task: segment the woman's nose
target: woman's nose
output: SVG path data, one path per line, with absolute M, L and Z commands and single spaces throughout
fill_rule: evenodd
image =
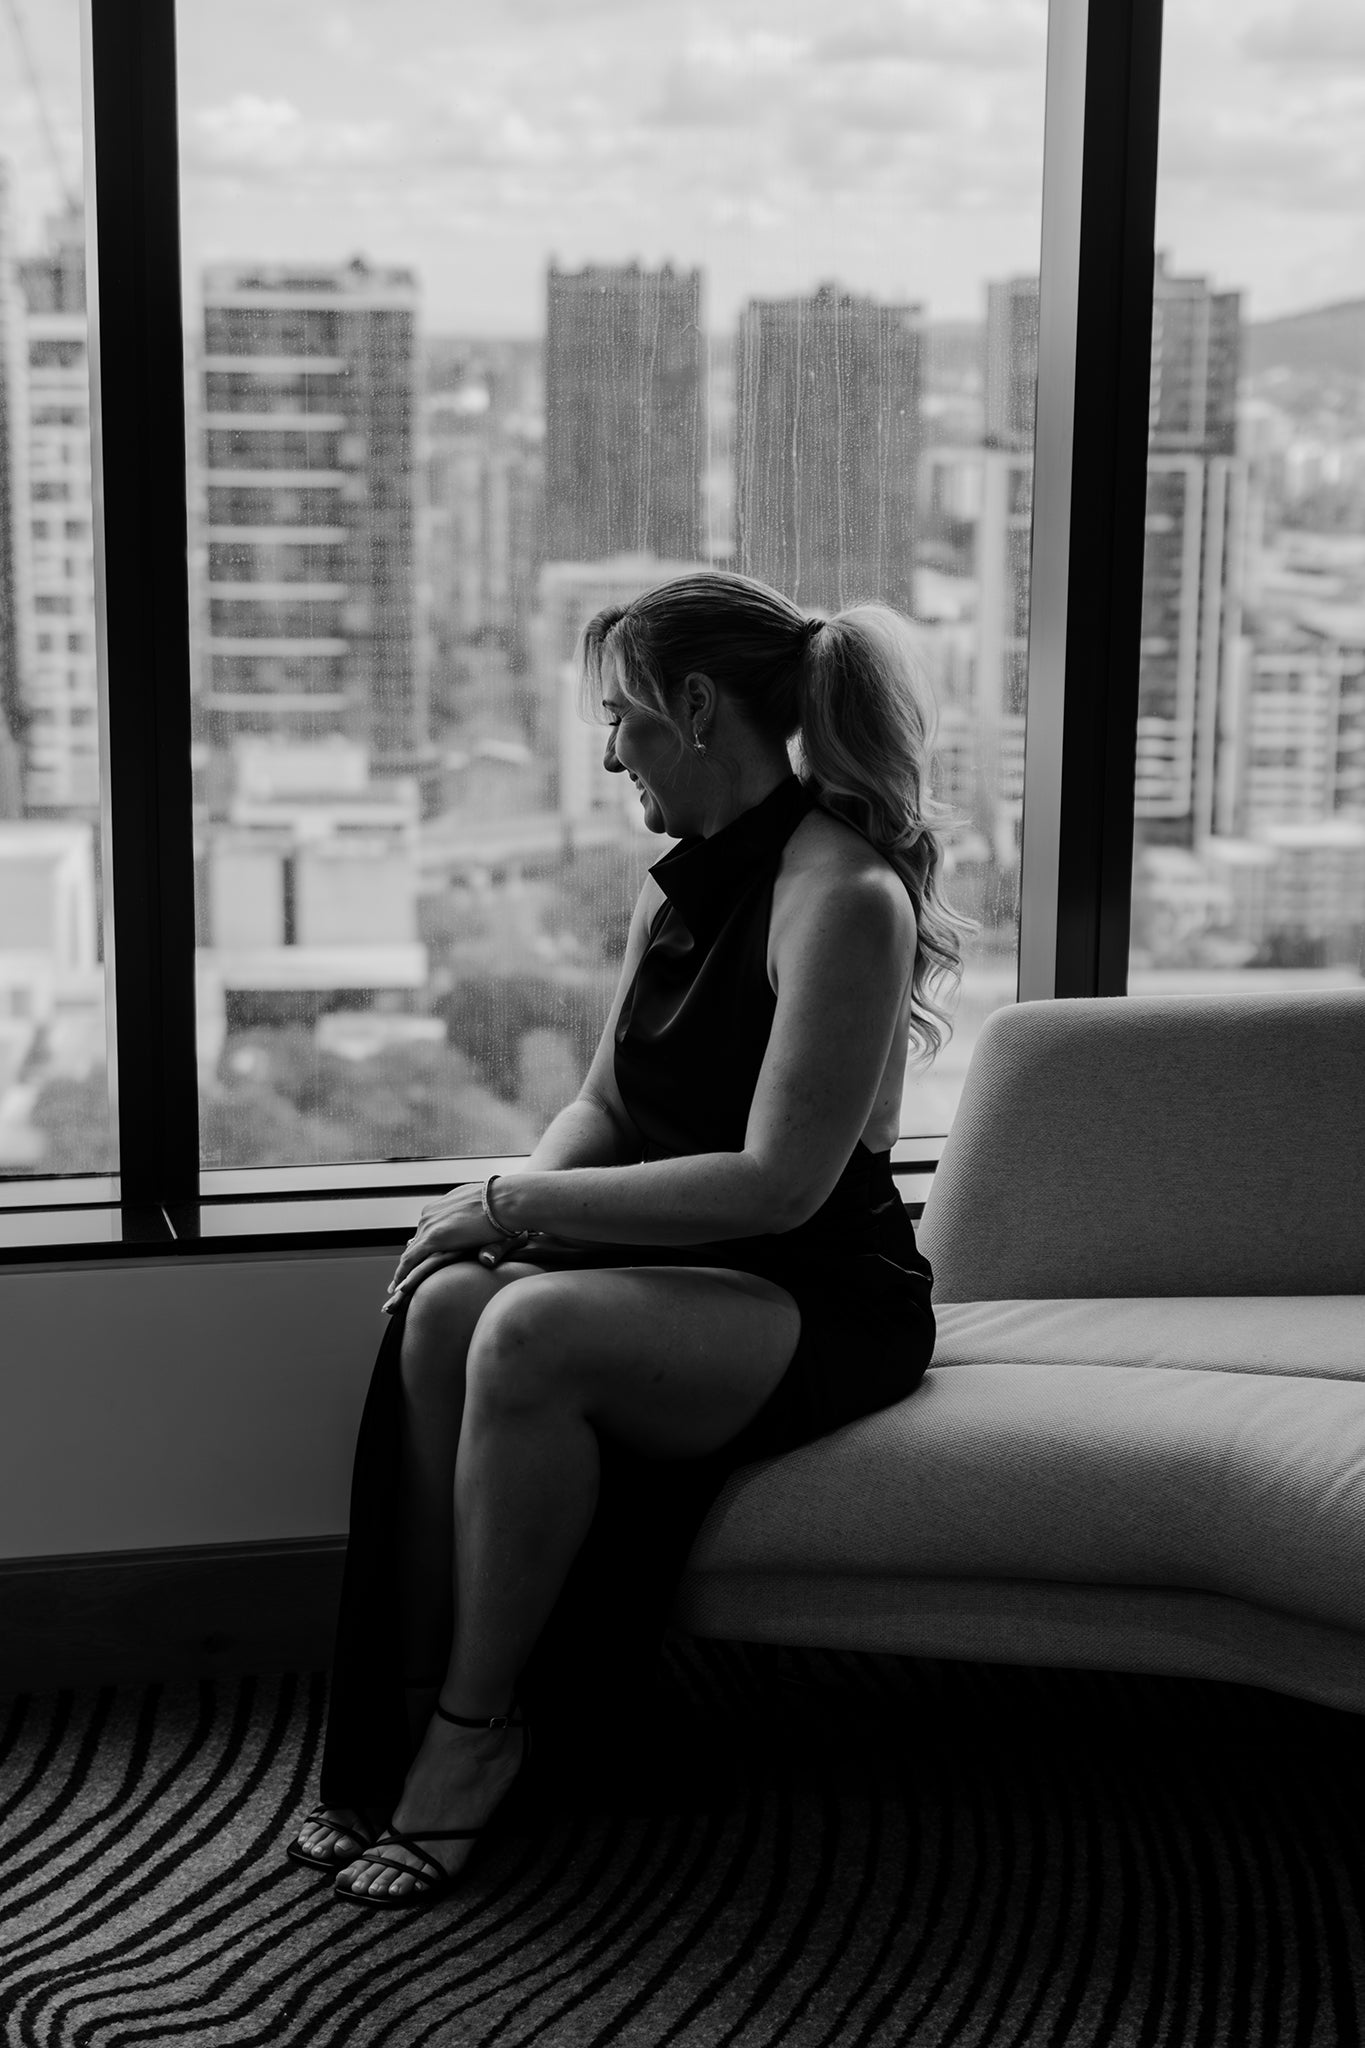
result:
M 615 749 L 615 735 L 614 730 L 609 733 L 603 757 L 603 765 L 607 772 L 622 772 L 622 765 L 617 757 Z

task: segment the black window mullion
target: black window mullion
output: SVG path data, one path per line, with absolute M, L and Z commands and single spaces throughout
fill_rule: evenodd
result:
M 1131 899 L 1134 781 L 1144 552 L 1162 0 L 1051 0 L 1048 132 L 1045 168 L 1033 576 L 1021 906 L 1020 995 L 1088 996 L 1126 992 Z
M 1090 0 L 1077 319 L 1077 363 L 1058 908 L 1057 995 L 1124 994 L 1127 988 L 1150 388 L 1162 0 Z
M 122 1198 L 135 1204 L 182 1202 L 198 1195 L 198 1161 L 186 444 L 179 224 L 174 0 L 88 0 L 85 25 L 87 160 L 94 201 L 88 235 L 97 558 L 106 708 L 106 922 L 111 911 L 115 1006 L 113 1028 Z

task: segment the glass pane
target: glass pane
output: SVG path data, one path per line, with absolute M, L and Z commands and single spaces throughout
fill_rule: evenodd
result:
M 0 529 L 0 1175 L 9 1180 L 56 1174 L 110 1172 L 117 1162 L 107 1072 L 101 906 L 100 709 L 96 649 L 90 406 L 85 285 L 79 11 L 75 0 L 15 0 L 0 27 Z
M 1359 149 L 1365 46 L 1358 0 L 1264 0 L 1249 14 L 1213 0 L 1185 0 L 1166 17 L 1158 221 L 1130 987 L 1136 992 L 1358 984 L 1365 927 L 1365 206 Z
M 247 0 L 231 11 L 181 10 L 183 201 L 194 467 L 201 1045 L 205 1166 L 521 1151 L 573 1091 L 599 1033 L 643 870 L 665 850 L 601 766 L 602 731 L 577 719 L 573 653 L 583 624 L 599 608 L 697 563 L 752 567 L 813 609 L 878 595 L 913 613 L 942 713 L 938 785 L 962 813 L 951 844 L 951 895 L 979 918 L 951 1048 L 906 1093 L 907 1133 L 945 1130 L 981 1018 L 1014 994 L 1045 36 L 1044 0 L 909 19 L 899 0 L 869 0 L 833 23 L 818 0 L 712 0 L 674 11 L 571 0 L 556 8 L 400 0 L 386 8 Z

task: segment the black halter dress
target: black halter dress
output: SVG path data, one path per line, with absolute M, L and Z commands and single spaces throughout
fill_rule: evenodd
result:
M 720 1267 L 757 1273 L 787 1289 L 802 1315 L 799 1339 L 786 1373 L 756 1416 L 721 1450 L 696 1460 L 651 1460 L 603 1437 L 601 1493 L 593 1524 L 522 1679 L 521 1693 L 533 1718 L 628 1712 L 645 1690 L 692 1541 L 728 1475 L 742 1464 L 791 1449 L 911 1394 L 925 1375 L 934 1341 L 930 1272 L 892 1178 L 889 1153 L 872 1153 L 859 1142 L 826 1202 L 806 1223 L 784 1233 L 677 1247 L 534 1240 L 524 1257 L 548 1271 L 647 1265 Z M 650 870 L 665 894 L 616 1030 L 615 1074 L 644 1161 L 741 1147 L 776 1007 L 766 963 L 773 885 L 784 847 L 816 797 L 793 776 L 711 838 L 683 839 Z M 349 1539 L 332 1674 L 320 1793 L 328 1805 L 381 1806 L 396 1799 L 411 1757 L 396 1636 L 395 1500 L 399 1482 L 401 1309 L 384 1335 L 363 1414 L 354 1466 Z

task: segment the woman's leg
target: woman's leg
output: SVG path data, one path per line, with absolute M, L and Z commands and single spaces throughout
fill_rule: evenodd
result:
M 799 1337 L 800 1315 L 787 1292 L 755 1276 L 714 1269 L 644 1267 L 541 1275 L 508 1289 L 480 1315 L 467 1354 L 466 1395 L 454 1484 L 457 1629 L 440 1697 L 451 1711 L 474 1718 L 504 1715 L 519 1672 L 543 1628 L 592 1519 L 597 1496 L 599 1429 L 645 1455 L 667 1459 L 705 1456 L 734 1437 L 760 1408 L 786 1369 Z M 465 1732 L 433 1717 L 395 1813 L 394 1824 L 420 1837 L 421 1824 L 439 1828 L 481 1825 L 517 1773 L 521 1742 L 513 1731 Z M 356 1891 L 405 1890 L 413 1880 L 361 1858 L 347 1869 L 343 1882 Z M 433 1844 L 446 1867 L 454 1869 L 468 1849 L 462 1844 Z
M 524 1262 L 489 1270 L 476 1261 L 460 1261 L 436 1271 L 416 1289 L 405 1315 L 401 1349 L 402 1427 L 397 1539 L 400 1653 L 415 1741 L 426 1724 L 450 1654 L 453 1620 L 453 1482 L 464 1398 L 466 1353 L 475 1324 L 494 1296 L 513 1281 L 538 1271 Z M 331 1819 L 305 1824 L 297 1840 L 309 1855 L 337 1854 L 338 1836 L 355 1836 L 351 1822 L 362 1821 L 374 1832 L 387 1816 L 335 1805 L 323 1810 Z
M 463 1261 L 438 1270 L 416 1289 L 406 1314 L 401 1356 L 402 1416 L 401 1482 L 398 1514 L 399 1626 L 405 1686 L 434 1693 L 444 1675 L 452 1646 L 454 1621 L 454 1477 L 465 1401 L 467 1352 L 476 1326 L 492 1299 L 512 1282 L 535 1271 L 523 1262 L 489 1270 L 476 1261 Z

